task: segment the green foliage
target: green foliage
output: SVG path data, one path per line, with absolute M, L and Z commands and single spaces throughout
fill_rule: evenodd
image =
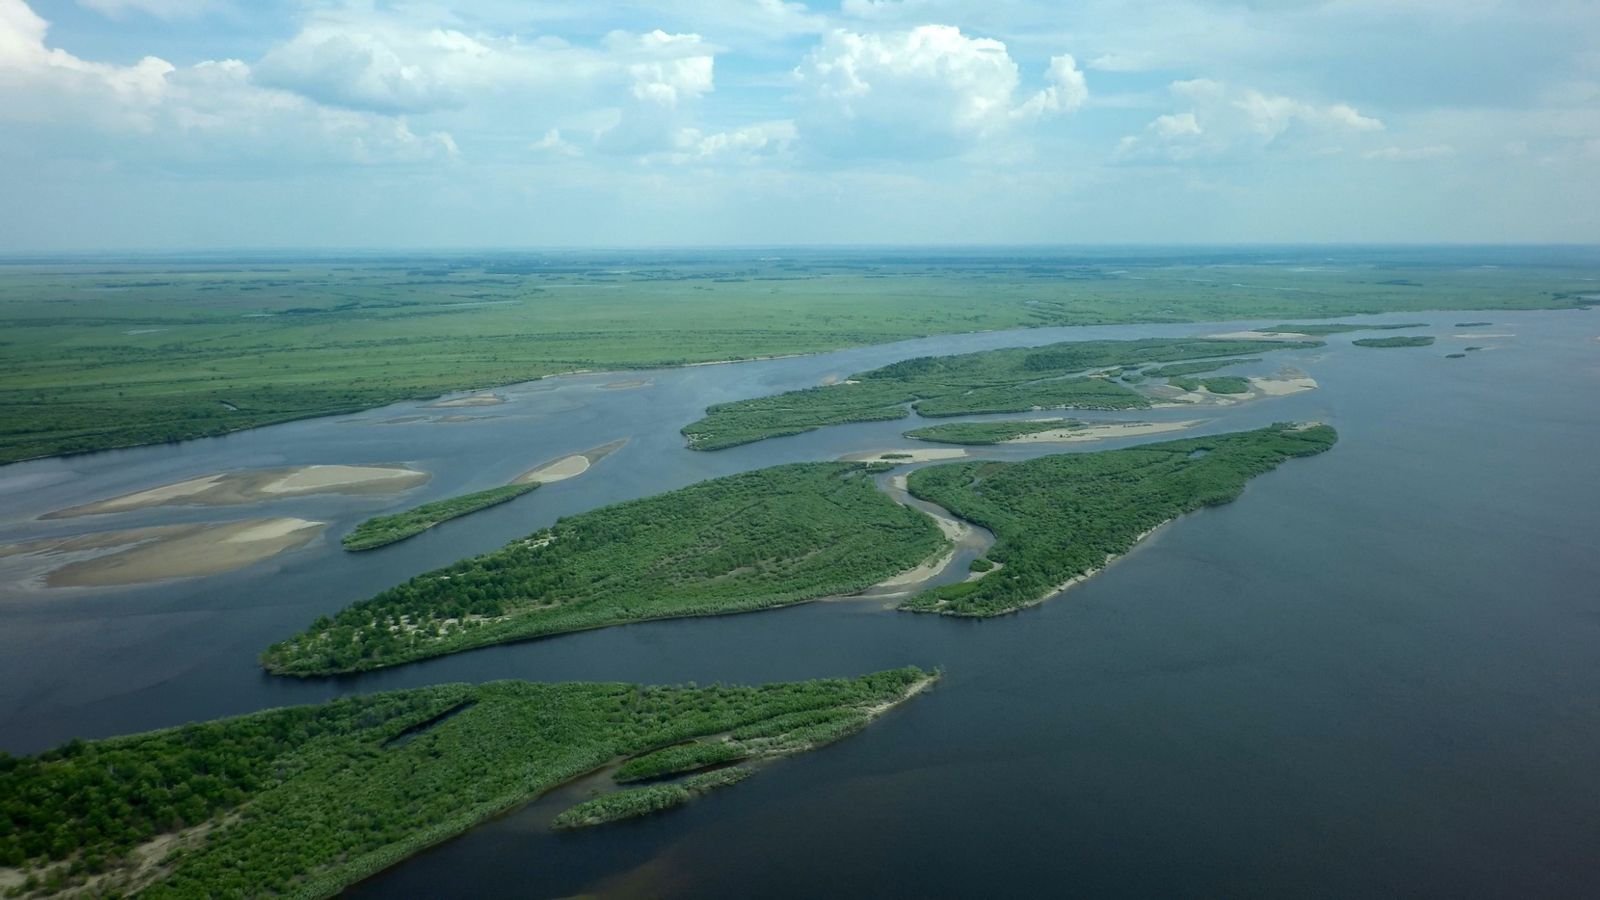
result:
M 979 557 L 972 560 L 969 564 L 969 571 L 977 573 L 984 573 L 992 570 L 995 566 L 994 562 L 986 558 Z
M 1169 384 L 1185 391 L 1195 391 L 1202 388 L 1214 394 L 1244 394 L 1250 392 L 1251 386 L 1248 379 L 1234 376 L 1216 376 L 1202 379 L 1183 377 L 1169 378 Z
M 519 682 L 436 686 L 281 710 L 105 741 L 75 742 L 37 757 L 5 758 L 0 783 L 6 863 L 27 866 L 42 882 L 60 873 L 49 861 L 101 854 L 115 877 L 98 892 L 157 898 L 325 896 L 579 775 L 664 745 L 817 713 L 855 713 L 902 700 L 931 674 L 910 667 L 849 679 L 828 679 L 753 687 L 644 687 L 620 684 L 538 684 Z M 203 822 L 213 827 L 210 835 L 146 876 L 155 883 L 134 882 L 128 856 L 146 840 Z M 711 788 L 717 779 L 682 785 L 691 792 Z
M 1332 427 L 1278 424 L 1261 430 L 1152 444 L 1129 449 L 1048 456 L 1020 463 L 972 462 L 929 467 L 911 473 L 909 491 L 995 533 L 997 540 L 988 555 L 1005 568 L 980 580 L 931 589 L 904 601 L 901 609 L 965 616 L 1001 615 L 1046 599 L 1062 584 L 1100 568 L 1112 556 L 1126 552 L 1144 534 L 1163 522 L 1202 507 L 1229 502 L 1238 496 L 1247 481 L 1289 459 L 1324 452 L 1337 438 Z
M 648 815 L 685 804 L 697 796 L 718 788 L 738 783 L 754 773 L 747 769 L 731 768 L 692 777 L 679 783 L 644 786 L 605 794 L 568 809 L 553 819 L 552 826 L 560 831 L 594 826 Z
M 1446 358 L 1455 359 L 1466 358 L 1467 354 L 1463 352 L 1458 353 L 1454 353 L 1446 354 Z
M 1471 322 L 1463 322 L 1455 323 L 1453 327 L 1458 328 L 1469 328 L 1488 327 L 1494 325 L 1495 323 L 1483 321 L 1475 321 Z
M 534 482 L 525 484 L 513 484 L 432 502 L 395 514 L 371 518 L 361 523 L 341 541 L 345 550 L 354 551 L 374 549 L 411 537 L 446 521 L 512 500 L 537 488 L 539 484 Z
M 1040 420 L 945 423 L 904 432 L 904 437 L 933 442 L 968 445 L 992 445 L 1026 435 L 1082 427 L 1084 423 L 1075 419 L 1048 419 Z
M 1175 364 L 1144 370 L 1142 374 L 1150 378 L 1172 378 L 1204 373 L 1218 370 L 1225 367 L 1241 364 L 1260 362 L 1260 358 L 1241 358 L 1213 361 L 1207 361 Z
M 750 755 L 748 750 L 732 742 L 713 740 L 672 746 L 627 761 L 615 772 L 615 780 L 619 782 L 640 781 L 693 771 L 743 760 Z
M 497 643 L 652 619 L 749 611 L 856 592 L 920 564 L 947 545 L 929 516 L 899 505 L 878 490 L 862 464 L 816 463 L 783 466 L 724 477 L 653 497 L 607 507 L 560 520 L 553 527 L 489 553 L 414 578 L 318 622 L 300 636 L 269 648 L 261 661 L 271 671 L 282 674 L 315 675 L 371 669 Z
M 1186 339 L 1146 339 L 1129 341 L 1089 341 L 1061 343 L 1038 348 L 1014 348 L 907 360 L 853 376 L 843 383 L 711 406 L 704 418 L 682 429 L 692 449 L 714 450 L 842 423 L 905 418 L 912 407 L 922 416 L 937 417 L 970 414 L 1020 412 L 1037 408 L 1122 409 L 1145 408 L 1151 405 L 1147 397 L 1106 377 L 1073 377 L 1094 369 L 1189 359 L 1232 356 L 1263 350 L 1261 341 Z M 1313 342 L 1285 342 L 1271 345 L 1278 348 L 1306 348 L 1321 345 Z
M 1371 348 L 1409 348 L 1430 346 L 1435 342 L 1435 338 L 1431 336 L 1406 336 L 1401 337 L 1366 339 L 1359 339 L 1352 342 L 1355 346 Z

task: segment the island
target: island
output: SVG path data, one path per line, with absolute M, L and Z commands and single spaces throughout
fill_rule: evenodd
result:
M 375 549 L 412 537 L 447 521 L 510 501 L 539 487 L 539 481 L 521 484 L 511 484 L 427 503 L 399 513 L 370 518 L 361 523 L 341 540 L 342 546 L 348 551 L 361 551 Z
M 1202 507 L 1227 503 L 1238 497 L 1247 481 L 1291 459 L 1315 455 L 1332 448 L 1338 436 L 1330 426 L 1281 423 L 1259 430 L 1179 440 L 1095 453 L 1053 455 L 1023 462 L 971 461 L 918 469 L 907 478 L 911 494 L 993 532 L 997 540 L 986 556 L 1000 567 L 982 578 L 923 591 L 901 603 L 900 610 L 980 618 L 1010 613 L 1044 601 L 1098 571 L 1164 523 Z
M 942 423 L 904 432 L 905 437 L 923 441 L 976 446 L 1000 444 L 1043 443 L 1073 443 L 1150 435 L 1181 430 L 1200 424 L 1200 420 L 1161 422 L 1109 422 L 1093 423 L 1075 419 L 1037 419 Z
M 1246 394 L 1251 392 L 1252 386 L 1250 379 L 1234 376 L 1215 376 L 1207 378 L 1177 377 L 1168 379 L 1168 384 L 1186 392 L 1193 392 L 1201 390 L 1216 394 Z
M 1142 378 L 1169 378 L 1186 376 L 1210 372 L 1234 365 L 1260 362 L 1261 358 L 1239 358 L 1237 359 L 1211 360 L 1188 363 L 1181 363 L 1146 369 L 1137 374 Z
M 1399 337 L 1359 339 L 1352 342 L 1355 346 L 1369 348 L 1410 348 L 1431 346 L 1435 342 L 1435 338 L 1431 336 L 1403 336 Z
M 563 828 L 662 809 L 748 776 L 761 759 L 809 750 L 850 734 L 930 686 L 938 674 L 906 667 L 863 676 L 755 686 L 654 687 L 609 683 L 542 684 L 514 681 L 434 686 L 342 699 L 99 741 L 75 741 L 35 757 L 0 756 L 0 879 L 10 897 L 36 898 L 63 893 L 175 900 L 254 896 L 325 897 L 575 778 L 623 764 L 664 776 L 694 772 L 681 784 L 652 784 L 648 798 L 630 792 L 595 799 L 555 823 Z M 726 757 L 702 764 L 680 748 L 721 744 L 740 754 L 736 769 Z
M 1011 348 L 940 357 L 914 358 L 855 375 L 839 383 L 708 407 L 706 417 L 681 429 L 691 449 L 715 450 L 814 430 L 827 425 L 906 418 L 912 409 L 926 418 L 973 414 L 1023 412 L 1034 409 L 1142 409 L 1153 405 L 1147 396 L 1096 371 L 1111 368 L 1258 353 L 1264 349 L 1259 340 L 1145 339 L 1066 342 L 1035 348 Z M 1317 342 L 1281 341 L 1270 349 L 1304 349 L 1323 346 Z
M 895 502 L 876 487 L 866 462 L 790 464 L 714 479 L 671 492 L 574 515 L 499 550 L 421 575 L 317 621 L 304 633 L 270 647 L 260 660 L 268 671 L 288 675 L 326 675 L 379 668 L 492 644 L 655 619 L 751 611 L 859 592 L 945 554 L 949 544 L 931 517 Z

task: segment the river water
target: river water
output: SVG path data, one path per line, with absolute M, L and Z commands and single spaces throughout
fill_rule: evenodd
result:
M 768 766 L 752 779 L 666 815 L 578 834 L 550 835 L 540 806 L 506 815 L 351 890 L 353 896 L 967 896 L 1080 893 L 1101 896 L 1589 896 L 1600 879 L 1600 564 L 1600 402 L 1600 313 L 1566 311 L 1373 317 L 1371 321 L 1429 321 L 1439 344 L 1425 349 L 1363 350 L 1336 334 L 1324 350 L 1276 352 L 1243 373 L 1268 374 L 1287 363 L 1316 377 L 1320 391 L 1219 408 L 1091 417 L 1209 419 L 1208 432 L 1317 418 L 1339 428 L 1338 447 L 1253 480 L 1240 501 L 1172 523 L 1096 578 L 1020 615 L 978 622 L 892 613 L 881 600 L 828 603 L 739 616 L 642 624 L 484 650 L 352 678 L 301 682 L 262 675 L 255 654 L 316 618 L 415 574 L 491 548 L 572 513 L 754 467 L 900 447 L 908 421 L 845 426 L 713 453 L 688 452 L 677 432 L 711 403 L 797 388 L 912 356 L 1081 339 L 1209 334 L 1263 323 L 1051 329 L 941 337 L 807 357 L 651 372 L 560 377 L 506 388 L 504 406 L 439 410 L 417 403 L 184 443 L 0 468 L 0 544 L 80 530 L 288 515 L 331 523 L 313 544 L 233 574 L 130 588 L 52 591 L 13 581 L 0 589 L 0 748 L 14 752 L 358 692 L 488 679 L 754 682 L 852 674 L 909 664 L 944 667 L 941 685 L 838 745 Z M 52 510 L 208 473 L 305 464 L 399 463 L 430 471 L 432 482 L 403 497 L 317 495 L 231 508 L 164 508 L 89 519 L 36 521 Z M 345 554 L 337 536 L 379 511 L 500 484 L 543 461 L 625 437 L 630 443 L 584 474 L 374 553 Z M 997 459 L 1111 448 L 1124 442 L 988 449 Z M 1494 320 L 1469 339 L 1454 321 Z M 1469 344 L 1488 347 L 1459 360 L 1443 357 Z

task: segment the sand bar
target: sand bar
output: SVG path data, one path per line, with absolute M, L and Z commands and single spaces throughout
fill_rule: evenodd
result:
M 369 494 L 396 493 L 425 483 L 431 477 L 427 473 L 401 466 L 312 465 L 300 467 L 251 471 L 227 474 L 213 474 L 48 513 L 40 518 L 55 519 L 123 512 L 154 507 L 184 505 L 218 506 L 241 505 L 284 497 L 321 493 L 346 493 Z
M 629 439 L 621 439 L 575 454 L 568 455 L 545 463 L 526 472 L 511 482 L 513 484 L 539 483 L 544 484 L 556 482 L 582 475 L 591 467 L 627 444 Z
M 1156 422 L 1110 423 L 1060 429 L 1019 436 L 1000 443 L 1008 444 L 1087 442 L 1115 438 L 1140 436 L 1165 433 L 1182 430 L 1201 424 L 1207 420 L 1190 420 L 1174 422 Z
M 289 516 L 218 524 L 208 523 L 149 527 L 39 540 L 0 547 L 0 558 L 16 559 L 47 587 L 112 587 L 218 574 L 238 569 L 302 546 L 318 536 L 326 525 Z
M 965 458 L 969 455 L 967 450 L 958 448 L 907 449 L 848 454 L 840 458 L 842 461 L 861 462 L 880 462 L 904 464 Z
M 1271 341 L 1299 341 L 1313 338 L 1313 336 L 1301 333 L 1291 332 L 1265 332 L 1249 330 L 1207 335 L 1204 339 L 1217 340 L 1244 340 Z
M 426 408 L 446 408 L 475 407 L 499 405 L 506 402 L 505 398 L 495 394 L 475 394 L 467 396 L 438 401 L 428 404 Z
M 1308 376 L 1298 376 L 1294 377 L 1264 378 L 1249 378 L 1252 388 L 1262 396 L 1286 396 L 1316 389 L 1320 386 L 1316 380 Z

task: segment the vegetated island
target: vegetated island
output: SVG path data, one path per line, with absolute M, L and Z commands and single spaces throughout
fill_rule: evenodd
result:
M 1181 430 L 1198 425 L 1200 420 L 1167 422 L 1112 422 L 1092 423 L 1074 419 L 1043 419 L 942 423 L 904 432 L 905 437 L 924 441 L 965 445 L 989 445 L 1007 443 L 1072 443 L 1149 435 Z
M 1264 349 L 1257 341 L 1193 339 L 1147 339 L 1143 340 L 1066 342 L 1035 348 L 1011 348 L 948 356 L 915 358 L 855 375 L 840 383 L 711 406 L 704 418 L 682 429 L 691 449 L 715 450 L 844 423 L 901 419 L 913 409 L 925 418 L 1066 408 L 1111 410 L 1149 408 L 1153 402 L 1143 394 L 1106 377 L 1082 376 L 1085 371 L 1201 358 L 1238 356 Z M 1320 343 L 1282 341 L 1274 349 L 1312 348 Z
M 564 480 L 584 473 L 594 464 L 624 446 L 628 440 L 623 439 L 552 461 L 527 472 L 508 485 L 436 501 L 394 514 L 376 517 L 364 521 L 342 539 L 342 547 L 353 552 L 375 549 L 412 537 L 447 521 L 507 502 L 538 488 L 542 484 Z
M 100 741 L 76 741 L 34 757 L 0 756 L 0 879 L 10 897 L 42 897 L 68 890 L 93 896 L 137 895 L 154 900 L 224 897 L 325 897 L 583 774 L 604 770 L 619 758 L 665 773 L 700 769 L 683 746 L 727 744 L 749 759 L 808 750 L 858 730 L 882 711 L 916 695 L 938 675 L 908 667 L 859 677 L 756 686 L 656 687 L 604 683 L 443 685 L 350 698 Z M 734 782 L 748 771 L 723 769 L 678 788 L 690 794 Z M 561 825 L 603 820 L 592 807 Z M 630 796 L 608 802 L 645 813 Z
M 369 518 L 343 537 L 342 546 L 347 551 L 364 551 L 386 546 L 414 536 L 445 522 L 512 500 L 539 487 L 539 482 L 507 485 L 427 503 L 399 513 Z
M 900 604 L 903 610 L 975 617 L 1001 615 L 1037 604 L 1099 570 L 1165 522 L 1202 507 L 1227 503 L 1239 496 L 1247 481 L 1291 459 L 1325 452 L 1338 438 L 1331 426 L 1280 423 L 1260 430 L 1194 438 L 1101 452 L 1054 455 L 1023 462 L 968 462 L 918 469 L 907 479 L 910 493 L 994 532 L 997 541 L 986 556 L 1003 567 L 981 579 L 926 590 Z
M 1283 324 L 1258 330 L 1264 333 L 1273 334 L 1324 336 L 1366 330 L 1384 331 L 1409 329 L 1427 327 L 1427 323 L 1373 324 L 1351 323 L 1316 323 L 1314 324 Z
M 653 619 L 750 611 L 859 592 L 944 553 L 949 544 L 929 516 L 899 504 L 877 489 L 865 463 L 809 463 L 782 466 L 714 479 L 671 492 L 578 514 L 496 551 L 418 576 L 312 624 L 305 633 L 270 647 L 261 658 L 265 669 L 283 675 L 323 675 L 372 669 L 498 643 Z
M 1358 339 L 1351 342 L 1356 346 L 1368 348 L 1410 348 L 1431 346 L 1435 342 L 1435 338 L 1431 336 L 1405 336 L 1401 337 Z
M 1177 377 L 1168 379 L 1168 384 L 1187 392 L 1194 392 L 1201 389 L 1216 394 L 1246 394 L 1251 392 L 1251 382 L 1246 378 L 1234 376 L 1215 376 L 1206 378 Z
M 1181 363 L 1146 369 L 1137 374 L 1144 378 L 1171 378 L 1211 372 L 1233 365 L 1261 362 L 1260 357 L 1217 360 L 1211 360 L 1189 363 Z
M 1491 327 L 1496 323 L 1484 321 L 1473 321 L 1471 322 L 1463 322 L 1455 323 L 1452 327 L 1459 328 L 1470 328 Z

